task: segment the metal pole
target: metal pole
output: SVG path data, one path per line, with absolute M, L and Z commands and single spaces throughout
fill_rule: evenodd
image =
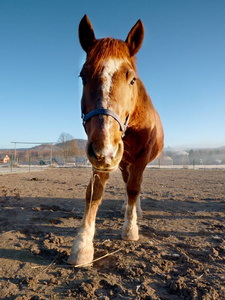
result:
M 51 143 L 51 147 L 50 158 L 50 167 L 52 164 L 52 145 Z
M 15 141 L 15 147 L 14 154 L 15 164 L 16 162 L 16 143 Z
M 31 156 L 29 156 L 29 171 L 30 173 L 31 160 Z
M 13 154 L 11 154 L 11 173 L 13 169 Z

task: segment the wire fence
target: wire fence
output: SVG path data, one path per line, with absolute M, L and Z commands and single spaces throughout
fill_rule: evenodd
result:
M 69 162 L 59 163 L 55 160 L 49 161 L 51 160 L 41 160 L 39 161 L 35 158 L 31 156 L 28 159 L 28 160 L 21 163 L 15 163 L 13 154 L 12 154 L 9 162 L 4 164 L 0 164 L 0 175 L 9 174 L 23 173 L 28 172 L 37 172 L 46 170 L 54 168 L 84 168 L 91 167 L 91 165 L 86 158 L 74 158 L 74 160 Z M 157 164 L 148 164 L 146 168 L 155 169 L 174 169 L 179 170 L 183 169 L 190 170 L 201 170 L 199 169 L 206 170 L 212 169 L 215 170 L 225 170 L 225 165 L 195 165 L 197 164 L 189 165 L 164 165 L 159 163 Z
M 45 170 L 51 168 L 66 168 L 85 167 L 89 167 L 91 166 L 86 157 L 72 157 L 66 158 L 61 155 L 55 157 L 51 156 L 34 155 L 36 156 L 29 155 L 21 156 L 17 153 L 16 158 L 13 152 L 9 155 L 7 155 L 8 158 L 6 162 L 0 164 L 0 174 L 18 173 L 25 172 L 40 171 Z

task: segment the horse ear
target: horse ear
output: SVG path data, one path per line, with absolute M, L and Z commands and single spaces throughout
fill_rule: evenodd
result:
M 125 42 L 127 43 L 130 50 L 130 53 L 131 57 L 135 55 L 139 50 L 141 47 L 144 37 L 144 26 L 141 20 L 138 20 L 136 24 L 133 26 L 128 35 Z
M 79 37 L 80 43 L 82 47 L 85 52 L 88 52 L 89 49 L 93 44 L 96 40 L 93 28 L 91 23 L 86 14 L 85 14 L 83 18 L 81 20 L 79 26 Z

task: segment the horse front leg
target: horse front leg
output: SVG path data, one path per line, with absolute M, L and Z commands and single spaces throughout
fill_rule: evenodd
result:
M 139 239 L 139 232 L 137 222 L 137 209 L 140 208 L 140 204 L 138 203 L 140 200 L 139 194 L 140 194 L 142 179 L 142 175 L 143 171 L 138 171 L 135 167 L 131 166 L 129 168 L 128 174 L 129 173 L 127 180 L 126 186 L 127 194 L 127 202 L 125 210 L 125 214 L 124 223 L 122 230 L 122 239 L 127 240 L 135 241 Z M 141 213 L 141 211 L 138 212 Z
M 70 264 L 78 265 L 91 263 L 93 261 L 94 253 L 93 241 L 95 230 L 95 220 L 99 204 L 101 203 L 103 192 L 107 181 L 109 177 L 109 173 L 100 173 L 95 170 L 86 191 L 86 203 L 84 215 L 82 221 L 82 223 L 77 236 L 72 247 L 70 255 L 67 262 Z

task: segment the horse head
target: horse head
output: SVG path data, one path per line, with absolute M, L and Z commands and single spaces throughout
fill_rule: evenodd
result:
M 79 37 L 80 43 L 83 49 L 87 54 L 85 62 L 80 73 L 83 84 L 83 93 L 81 101 L 81 106 L 85 129 L 88 137 L 86 152 L 89 160 L 96 170 L 108 172 L 116 169 L 121 161 L 123 154 L 123 141 L 122 139 L 129 121 L 129 117 L 135 109 L 137 90 L 136 84 L 137 74 L 135 63 L 135 55 L 141 47 L 144 35 L 144 28 L 140 19 L 130 31 L 125 41 L 111 38 L 96 39 L 92 26 L 86 14 L 82 19 L 79 26 Z

